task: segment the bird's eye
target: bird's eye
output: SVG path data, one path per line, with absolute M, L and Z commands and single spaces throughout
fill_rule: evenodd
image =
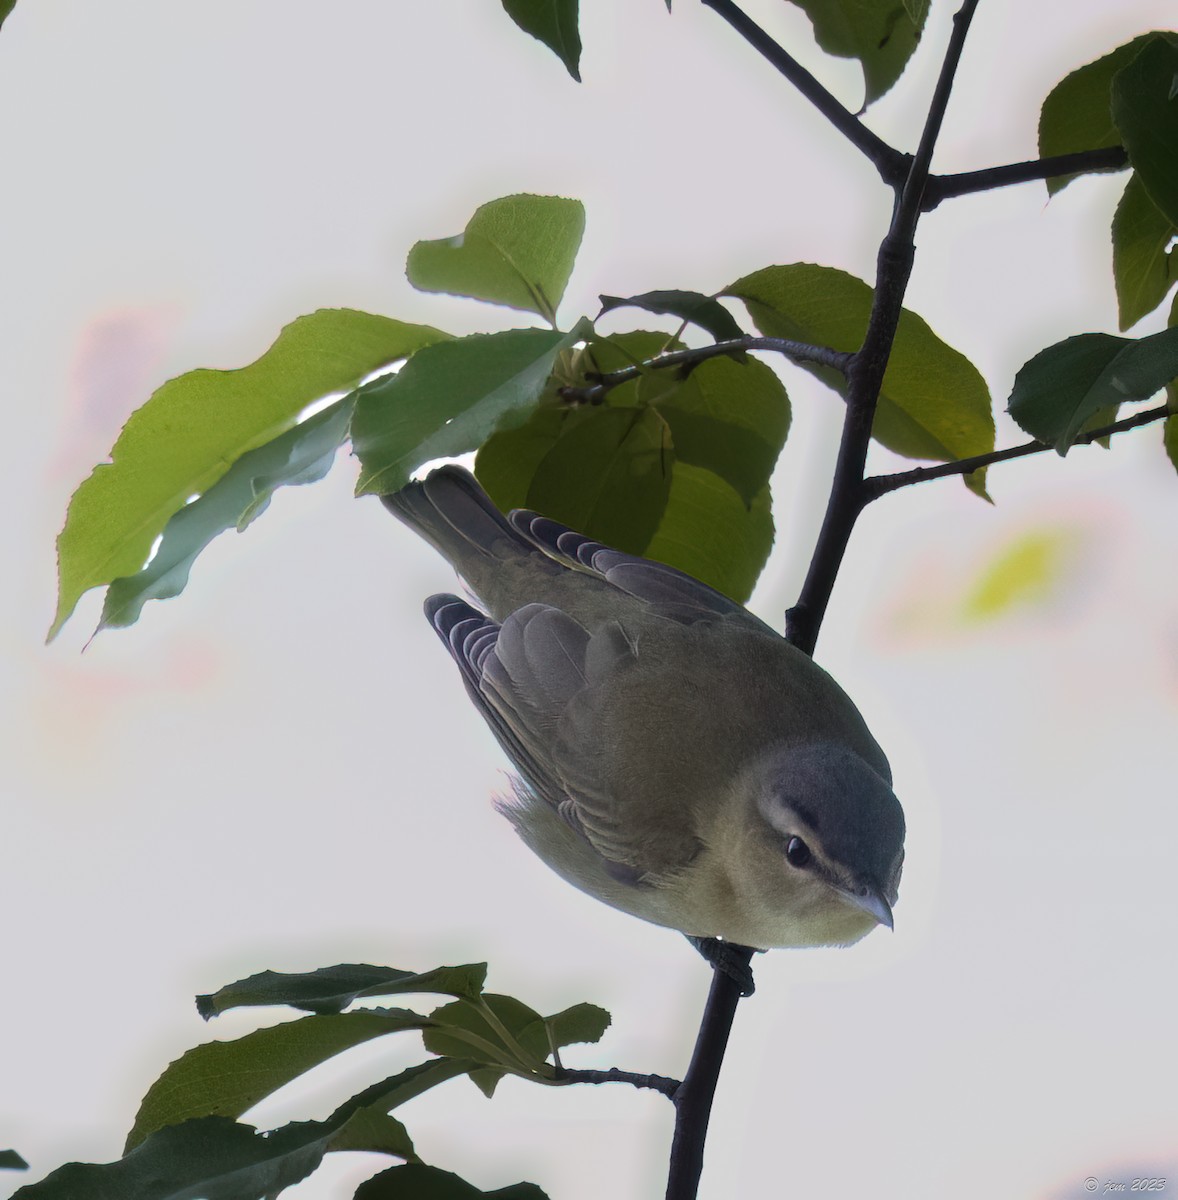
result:
M 785 853 L 788 861 L 793 867 L 800 868 L 806 866 L 811 858 L 811 852 L 808 846 L 801 838 L 795 836 L 790 838 L 787 844 Z

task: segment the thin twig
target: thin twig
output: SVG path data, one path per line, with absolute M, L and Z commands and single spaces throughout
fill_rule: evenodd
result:
M 923 200 L 924 211 L 930 211 L 949 198 L 986 191 L 1024 182 L 1038 181 L 1071 174 L 1120 169 L 1128 165 L 1128 157 L 1123 147 L 1116 146 L 1078 152 L 955 174 L 929 176 Z
M 834 127 L 868 158 L 886 183 L 893 185 L 906 172 L 907 156 L 891 146 L 869 129 L 778 43 L 731 0 L 702 0 L 704 6 L 712 9 L 725 20 L 795 87 Z
M 558 389 L 558 394 L 567 402 L 584 404 L 599 403 L 607 392 L 650 371 L 700 363 L 714 357 L 736 354 L 751 350 L 760 350 L 780 353 L 795 363 L 815 363 L 844 373 L 852 357 L 849 353 L 781 338 L 746 336 L 726 340 L 699 347 L 670 352 L 633 366 L 602 374 L 591 384 L 577 387 L 569 386 Z
M 942 464 L 901 472 L 870 477 L 863 484 L 866 504 L 886 494 L 904 487 L 930 480 L 967 474 L 996 463 L 1045 452 L 1055 448 L 1052 444 L 1034 440 L 1020 445 Z M 1083 445 L 1178 414 L 1167 406 L 1163 405 L 1084 433 L 1074 440 L 1073 445 Z
M 597 1084 L 618 1082 L 629 1084 L 634 1087 L 654 1090 L 672 1099 L 681 1085 L 681 1081 L 668 1077 L 652 1074 L 647 1075 L 626 1071 L 616 1068 L 601 1070 L 560 1068 L 556 1073 L 555 1081 L 559 1083 L 582 1083 Z

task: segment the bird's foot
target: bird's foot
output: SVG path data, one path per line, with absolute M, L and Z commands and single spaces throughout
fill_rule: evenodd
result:
M 742 997 L 747 998 L 755 992 L 755 986 L 751 964 L 751 955 L 757 951 L 750 948 L 715 938 L 686 935 L 689 942 L 713 969 L 726 975 L 738 985 Z

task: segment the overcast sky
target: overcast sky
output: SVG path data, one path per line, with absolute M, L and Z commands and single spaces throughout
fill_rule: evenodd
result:
M 502 758 L 419 612 L 423 595 L 454 586 L 447 568 L 369 499 L 352 501 L 355 464 L 342 457 L 327 482 L 283 493 L 246 536 L 226 535 L 197 563 L 188 592 L 83 649 L 101 605 L 93 593 L 52 648 L 41 644 L 54 607 L 54 541 L 70 494 L 154 386 L 185 369 L 248 363 L 299 313 L 344 304 L 466 333 L 519 321 L 505 310 L 411 291 L 401 270 L 413 240 L 457 233 L 478 203 L 523 190 L 584 199 L 589 228 L 561 317 L 596 311 L 596 295 L 681 286 L 709 292 L 769 262 L 817 261 L 870 277 L 889 202 L 871 170 L 713 15 L 692 0 L 596 0 L 583 6 L 583 86 L 488 1 L 302 3 L 21 0 L 0 34 L 0 139 L 5 167 L 0 244 L 8 446 L 4 488 L 0 884 L 8 981 L 0 1000 L 0 1148 L 15 1146 L 41 1174 L 68 1158 L 116 1158 L 139 1098 L 166 1062 L 208 1035 L 244 1033 L 253 1019 L 200 1023 L 191 996 L 255 971 L 368 961 L 408 968 L 490 959 L 490 984 L 548 1012 L 591 999 L 615 1013 L 606 1041 L 569 1062 L 681 1074 L 709 979 L 684 939 L 606 909 L 569 888 L 529 856 L 488 802 L 505 784 Z M 995 467 L 990 508 L 951 480 L 894 495 L 868 512 L 855 536 L 817 654 L 854 697 L 890 757 L 911 830 L 897 925 L 846 951 L 777 952 L 757 959 L 758 994 L 740 1010 L 712 1124 L 704 1196 L 1081 1196 L 1084 1178 L 1177 1177 L 1172 1007 L 1178 984 L 1173 733 L 1178 684 L 1173 530 L 1178 484 L 1154 427 L 1117 443 Z M 1124 176 L 1079 181 L 1049 203 L 1040 184 L 949 204 L 922 223 L 909 305 L 979 365 L 1002 410 L 1015 370 L 1038 348 L 1076 332 L 1116 329 L 1107 228 Z M 665 1101 L 617 1087 L 544 1092 L 508 1082 L 492 1104 L 459 1080 L 405 1110 L 423 1156 L 488 1188 L 531 1178 L 558 1200 L 660 1195 L 671 1121 Z M 982 0 L 935 165 L 948 172 L 1034 157 L 1038 103 L 1065 72 L 1174 16 L 1165 0 Z M 808 561 L 837 437 L 839 403 L 798 371 L 788 372 L 796 424 L 773 487 L 779 542 L 751 606 L 778 627 Z M 987 623 L 968 620 L 968 601 L 985 566 L 1030 534 L 1061 547 L 1061 567 L 1039 600 Z M 261 1124 L 326 1114 L 343 1095 L 421 1053 L 399 1043 L 364 1050 L 252 1116 Z M 873 129 L 913 147 L 954 6 L 935 1 L 925 41 L 902 83 L 868 115 Z M 862 98 L 857 68 L 819 55 L 796 9 L 765 0 L 747 6 L 852 107 Z M 290 1197 L 346 1196 L 374 1162 L 346 1154 Z M 999 445 L 1024 439 L 1000 416 Z

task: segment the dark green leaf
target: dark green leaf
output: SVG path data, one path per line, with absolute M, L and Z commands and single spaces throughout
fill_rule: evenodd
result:
M 1178 229 L 1153 203 L 1136 173 L 1131 176 L 1112 221 L 1113 267 L 1118 303 L 1120 329 L 1126 330 L 1160 305 L 1173 284 L 1175 259 L 1168 249 Z
M 145 1094 L 124 1150 L 130 1151 L 154 1130 L 192 1118 L 213 1115 L 239 1117 L 267 1096 L 295 1078 L 346 1049 L 372 1039 L 405 1030 L 418 1030 L 427 1026 L 430 1019 L 406 1010 L 367 1010 L 341 1014 L 312 1016 L 255 1031 L 233 1041 L 215 1042 L 193 1048 L 171 1064 Z
M 0 1150 L 0 1169 L 23 1170 L 28 1169 L 28 1164 L 15 1150 Z M 10 2 L 6 10 L 0 5 L 0 13 L 6 15 L 6 11 L 10 11 L 12 6 Z
M 633 554 L 643 552 L 663 516 L 671 483 L 673 453 L 668 426 L 653 409 L 600 407 L 585 410 L 582 417 L 566 424 L 560 437 L 538 465 L 528 488 L 528 506 L 575 529 L 587 532 L 609 545 Z
M 357 1112 L 340 1130 L 331 1141 L 329 1148 L 331 1152 L 348 1151 L 360 1151 L 388 1155 L 412 1161 L 416 1160 L 416 1152 L 411 1138 L 404 1124 L 387 1113 L 372 1109 L 364 1109 Z
M 1118 146 L 1122 141 L 1111 114 L 1111 87 L 1114 76 L 1133 59 L 1155 34 L 1145 34 L 1123 45 L 1106 55 L 1073 71 L 1055 86 L 1042 104 L 1039 121 L 1039 153 L 1042 158 Z M 1080 175 L 1073 174 L 1048 179 L 1046 183 L 1049 194 L 1054 194 Z
M 69 1163 L 57 1169 L 40 1182 L 18 1189 L 12 1200 L 256 1200 L 279 1192 L 310 1175 L 319 1165 L 344 1121 L 294 1123 L 268 1134 L 260 1134 L 252 1127 L 221 1117 L 207 1117 L 158 1130 L 125 1158 L 106 1164 Z
M 147 600 L 174 597 L 185 588 L 195 558 L 219 534 L 233 527 L 242 532 L 267 506 L 275 490 L 280 486 L 306 484 L 322 478 L 331 467 L 337 450 L 347 436 L 354 400 L 353 395 L 330 406 L 265 445 L 243 454 L 215 484 L 169 519 L 155 554 L 144 568 L 133 575 L 114 579 L 108 589 L 98 629 L 133 625 Z
M 359 1117 L 362 1113 L 385 1113 L 415 1098 L 431 1088 L 456 1077 L 479 1069 L 479 1064 L 469 1059 L 440 1058 L 431 1060 L 406 1069 L 398 1074 L 368 1087 L 341 1106 L 333 1116 Z M 351 1148 L 333 1143 L 333 1148 Z M 357 1128 L 364 1129 L 367 1123 L 361 1123 Z
M 546 45 L 559 57 L 574 80 L 580 82 L 579 59 L 582 50 L 578 27 L 578 0 L 502 0 L 505 11 L 519 27 Z
M 438 1055 L 477 1060 L 481 1065 L 536 1070 L 549 1054 L 548 1040 L 540 1015 L 513 996 L 485 993 L 479 1002 L 459 1000 L 431 1012 L 433 1027 L 423 1032 L 423 1041 L 427 1050 Z
M 592 328 L 583 320 L 570 332 L 524 329 L 467 337 L 429 348 L 414 356 L 400 372 L 361 388 L 352 424 L 352 442 L 362 465 L 357 494 L 395 492 L 406 484 L 415 469 L 432 459 L 455 456 L 477 449 L 495 430 L 520 424 L 543 392 L 560 351 L 587 337 Z
M 1154 204 L 1172 225 L 1178 225 L 1178 43 L 1158 36 L 1147 43 L 1137 56 L 1117 73 L 1112 82 L 1112 116 L 1131 163 Z
M 553 324 L 584 233 L 584 208 L 580 201 L 558 197 L 522 194 L 496 199 L 478 208 L 461 235 L 416 243 L 409 253 L 406 270 L 409 281 L 418 290 L 456 294 L 537 313 Z
M 361 1184 L 354 1195 L 354 1200 L 487 1200 L 547 1200 L 546 1194 L 532 1183 L 520 1183 L 489 1192 L 484 1192 L 454 1174 L 423 1164 L 404 1164 L 384 1171 Z
M 110 463 L 98 466 L 72 496 L 66 524 L 58 539 L 59 603 L 49 637 L 55 636 L 85 591 L 139 571 L 168 519 L 193 497 L 206 491 L 244 454 L 268 442 L 294 426 L 301 411 L 323 396 L 350 388 L 365 375 L 448 336 L 438 330 L 352 310 L 317 311 L 286 326 L 270 349 L 257 361 L 236 371 L 196 370 L 167 382 L 129 418 L 112 450 Z
M 235 1007 L 284 1005 L 316 1013 L 338 1013 L 359 998 L 419 993 L 474 998 L 480 994 L 486 975 L 486 964 L 472 964 L 454 967 L 442 967 L 421 973 L 364 964 L 344 964 L 304 973 L 262 972 L 224 987 L 215 993 L 197 997 L 197 1009 L 205 1020 Z
M 16 0 L 0 0 L 0 26 L 2 26 L 5 20 L 11 13 L 15 5 Z M 0 1155 L 15 1153 L 10 1151 L 0 1151 Z M 5 1165 L 2 1158 L 0 1158 L 0 1168 Z
M 756 358 L 739 363 L 727 358 L 715 358 L 698 365 L 687 379 L 678 381 L 652 404 L 670 428 L 676 461 L 710 469 L 735 489 L 747 506 L 765 487 L 784 445 L 792 417 L 787 392 L 774 372 Z M 642 384 L 655 382 L 648 377 Z
M 675 470 L 664 519 L 646 551 L 646 556 L 677 567 L 742 604 L 748 599 L 772 547 L 774 530 L 768 486 L 755 498 L 751 508 L 745 505 L 738 493 L 712 472 L 680 462 Z
M 713 297 L 692 291 L 674 290 L 657 290 L 626 298 L 607 295 L 600 295 L 603 313 L 622 307 L 636 307 L 656 314 L 671 315 L 696 325 L 708 332 L 718 342 L 744 337 L 744 332 L 728 310 Z
M 889 90 L 902 73 L 919 40 L 927 12 L 927 4 L 922 0 L 791 0 L 805 11 L 813 25 L 816 42 L 828 54 L 859 59 L 865 79 L 865 108 Z
M 609 1012 L 593 1004 L 581 1003 L 542 1019 L 550 1046 L 557 1049 L 573 1044 L 597 1043 L 611 1024 L 611 1017 Z
M 908 310 L 902 310 L 873 425 L 873 435 L 882 445 L 906 457 L 950 461 L 989 452 L 994 448 L 994 428 L 989 392 L 979 372 L 966 358 L 937 337 L 922 318 Z M 769 267 L 734 282 L 725 292 L 745 301 L 758 328 L 766 335 L 790 338 L 843 351 L 857 351 L 865 335 L 872 305 L 872 289 L 864 282 L 844 272 L 810 264 Z M 811 373 L 842 393 L 843 376 L 823 367 L 806 367 Z M 966 478 L 976 491 L 980 481 Z
M 1178 375 L 1178 328 L 1171 328 L 1137 341 L 1094 332 L 1069 338 L 1038 353 L 1019 370 L 1007 408 L 1020 426 L 1038 440 L 1053 446 L 1064 455 L 1091 416 L 1109 404 L 1148 399 Z

